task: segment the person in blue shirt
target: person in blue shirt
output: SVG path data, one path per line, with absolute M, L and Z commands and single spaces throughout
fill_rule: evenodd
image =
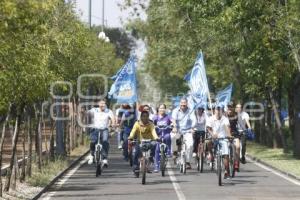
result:
M 180 106 L 179 108 L 175 108 L 172 113 L 172 121 L 174 126 L 174 130 L 173 131 L 178 133 L 183 136 L 183 138 L 186 142 L 186 153 L 187 151 L 186 159 L 187 169 L 191 169 L 190 161 L 191 161 L 193 150 L 193 134 L 194 130 L 193 130 L 196 125 L 197 120 L 195 114 L 195 113 L 192 109 L 188 107 L 188 101 L 186 98 L 182 98 L 180 102 Z M 174 137 L 172 142 L 175 142 Z

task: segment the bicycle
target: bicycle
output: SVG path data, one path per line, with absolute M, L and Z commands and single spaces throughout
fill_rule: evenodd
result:
M 146 139 L 148 140 L 144 139 L 142 140 L 140 145 L 142 153 L 142 156 L 140 160 L 140 170 L 142 174 L 142 184 L 144 185 L 146 182 L 146 174 L 148 171 L 150 163 L 149 156 L 150 158 L 150 153 L 152 146 L 151 142 L 154 140 Z
M 186 174 L 186 149 L 187 149 L 186 145 L 186 141 L 183 137 L 183 135 L 181 135 L 180 142 L 181 140 L 180 154 L 180 158 L 178 163 L 177 163 L 179 166 L 180 173 Z
M 99 129 L 97 143 L 95 146 L 95 159 L 94 157 L 95 161 L 96 173 L 96 177 L 97 177 L 102 174 L 103 166 L 103 157 L 102 155 L 103 151 L 102 153 L 103 148 L 101 138 L 101 136 L 103 132 L 109 130 L 107 129 Z
M 235 170 L 234 166 L 235 160 L 235 150 L 236 152 L 234 141 L 234 137 L 230 138 L 229 139 L 228 147 L 229 151 L 228 155 L 229 157 L 229 174 L 231 178 L 232 176 L 232 179 L 235 175 Z
M 165 175 L 166 166 L 168 161 L 167 154 L 167 145 L 164 141 L 165 130 L 174 128 L 171 126 L 156 126 L 155 128 L 159 129 L 160 131 L 161 129 L 162 136 L 161 134 L 161 139 L 159 144 L 160 150 L 160 168 L 162 176 L 164 177 Z
M 221 186 L 222 186 L 222 175 L 225 169 L 224 168 L 223 157 L 223 153 L 221 148 L 221 144 L 220 141 L 222 141 L 232 138 L 230 137 L 227 137 L 223 138 L 218 138 L 213 141 L 215 141 L 215 145 L 213 149 L 214 149 L 214 159 L 216 159 L 216 163 L 217 169 L 216 167 L 216 172 L 218 179 L 218 185 Z
M 196 131 L 195 134 L 198 134 L 200 138 L 199 141 L 197 148 L 196 162 L 197 168 L 197 172 L 198 170 L 201 174 L 203 172 L 204 164 L 204 160 L 206 156 L 206 152 L 205 137 L 205 132 L 200 131 Z

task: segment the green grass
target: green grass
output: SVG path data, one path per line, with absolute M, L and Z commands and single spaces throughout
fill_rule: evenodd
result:
M 62 171 L 67 168 L 70 164 L 68 160 L 77 158 L 84 154 L 88 149 L 88 145 L 83 145 L 85 146 L 80 146 L 72 151 L 70 156 L 69 158 L 65 157 L 66 158 L 60 157 L 56 157 L 54 161 L 47 162 L 47 164 L 43 165 L 42 164 L 42 168 L 41 172 L 40 172 L 35 164 L 32 165 L 32 175 L 31 177 L 27 179 L 27 181 L 30 185 L 35 186 L 43 187 L 47 186 L 50 182 L 54 178 Z M 89 143 L 84 143 L 87 144 Z
M 61 158 L 56 158 L 55 161 L 51 162 L 50 161 L 47 165 L 43 165 L 42 168 L 41 172 L 38 172 L 37 166 L 35 165 L 33 165 L 33 172 L 32 176 L 28 179 L 28 183 L 33 186 L 36 186 L 45 187 L 54 177 L 68 166 L 68 161 Z
M 288 154 L 283 153 L 283 149 L 274 149 L 252 142 L 247 142 L 247 154 L 248 154 L 261 160 L 269 164 L 274 167 L 297 176 L 300 177 L 300 160 L 293 157 L 292 153 L 286 153 Z

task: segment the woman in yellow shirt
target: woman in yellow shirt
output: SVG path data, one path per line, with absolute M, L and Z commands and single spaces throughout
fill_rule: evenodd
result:
M 133 128 L 130 133 L 128 140 L 130 140 L 137 139 L 139 143 L 140 143 L 142 139 L 149 139 L 154 141 L 152 142 L 151 143 L 151 151 L 149 160 L 153 163 L 153 159 L 155 152 L 156 142 L 155 140 L 159 139 L 155 130 L 154 124 L 149 120 L 149 112 L 145 111 L 144 110 L 141 114 L 141 120 L 136 122 L 135 123 Z M 133 155 L 133 169 L 134 171 L 139 170 L 139 164 L 138 160 L 142 155 L 140 148 L 140 145 L 136 144 L 134 148 Z

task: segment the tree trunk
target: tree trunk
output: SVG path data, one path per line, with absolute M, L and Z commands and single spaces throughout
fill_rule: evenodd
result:
M 28 145 L 27 164 L 26 173 L 30 178 L 32 174 L 32 146 L 33 148 L 32 139 L 33 139 L 32 136 L 32 125 L 31 112 L 29 112 L 28 116 L 27 125 L 28 123 L 27 129 Z
M 65 154 L 64 137 L 64 124 L 62 120 L 58 119 L 56 121 L 56 154 L 61 155 L 59 156 L 64 156 Z M 61 118 L 63 116 L 62 113 L 62 107 L 61 105 L 57 105 L 56 108 L 56 113 L 58 118 Z M 57 100 L 57 103 L 61 103 L 62 102 L 61 100 Z
M 3 189 L 2 182 L 2 170 L 1 172 L 2 166 L 2 159 L 3 145 L 5 136 L 6 128 L 6 123 L 7 125 L 9 118 L 9 116 L 10 110 L 7 115 L 4 123 L 3 124 L 2 133 L 0 143 L 0 197 L 2 197 L 2 187 Z
M 54 153 L 55 155 L 54 148 L 54 130 L 55 124 L 50 118 L 50 124 L 51 128 L 50 133 L 51 131 L 50 144 L 50 158 L 53 162 L 54 160 Z
M 78 147 L 78 137 L 77 133 L 78 135 L 77 126 L 77 120 L 76 122 L 78 114 L 77 110 L 76 101 L 74 97 L 72 102 L 73 112 L 73 126 L 74 142 L 74 146 L 75 148 Z
M 19 114 L 16 119 L 14 132 L 13 137 L 13 139 L 12 154 L 10 162 L 9 169 L 6 180 L 6 184 L 4 190 L 4 191 L 8 192 L 10 188 L 11 182 L 11 178 L 16 155 L 16 150 L 18 138 L 18 136 L 20 124 L 19 122 L 21 117 L 20 114 Z
M 294 95 L 294 118 L 295 122 L 294 131 L 294 156 L 298 158 L 300 158 L 300 72 L 299 72 L 295 80 Z
M 269 105 L 269 100 L 266 108 L 266 136 L 267 146 L 272 147 L 273 147 L 273 142 L 272 127 L 272 122 L 271 117 L 272 115 L 271 111 L 271 107 Z
M 20 182 L 24 182 L 25 181 L 26 171 L 26 155 L 25 157 L 26 152 L 25 148 L 26 136 L 27 128 L 26 125 L 23 131 L 23 135 L 22 148 L 22 169 L 20 178 Z
M 36 151 L 37 159 L 38 170 L 41 171 L 42 159 L 42 151 L 41 134 L 41 115 L 35 106 L 35 114 L 37 121 L 35 132 Z
M 276 102 L 273 95 L 273 93 L 270 89 L 269 94 L 269 96 L 271 101 L 272 107 L 274 114 L 275 121 L 277 129 L 279 136 L 280 136 L 284 151 L 286 153 L 288 152 L 288 148 L 286 142 L 282 129 L 282 123 L 281 123 L 279 111 L 277 107 Z M 277 143 L 277 141 L 276 140 L 276 145 L 279 145 Z M 275 141 L 276 139 L 276 135 L 274 139 Z M 276 148 L 277 146 L 275 147 Z

